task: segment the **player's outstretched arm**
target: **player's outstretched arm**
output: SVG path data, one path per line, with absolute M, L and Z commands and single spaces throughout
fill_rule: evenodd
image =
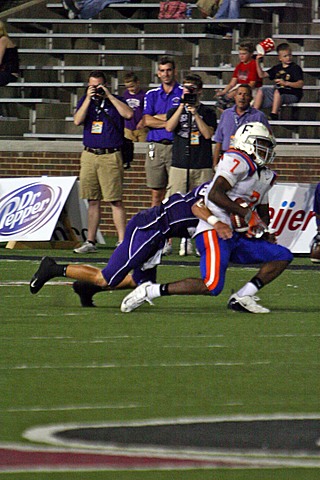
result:
M 205 221 L 215 228 L 214 229 L 217 231 L 218 236 L 222 239 L 227 239 L 232 237 L 232 230 L 229 225 L 221 221 L 211 213 L 211 211 L 207 208 L 202 200 L 196 202 L 192 207 L 192 211 L 195 216 Z

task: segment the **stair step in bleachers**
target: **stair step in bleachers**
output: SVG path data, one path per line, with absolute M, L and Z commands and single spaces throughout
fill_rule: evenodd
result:
M 320 35 L 318 34 L 275 34 L 273 37 L 274 40 L 280 40 L 284 42 L 286 41 L 295 43 L 303 45 L 306 43 L 304 42 L 313 41 L 319 41 L 320 39 Z
M 177 56 L 182 56 L 184 52 L 168 50 L 162 49 L 152 50 L 122 49 L 115 50 L 99 49 L 83 49 L 77 48 L 71 49 L 37 48 L 19 48 L 19 55 L 29 54 L 30 55 L 54 55 L 58 56 L 62 58 L 66 55 L 132 55 L 143 55 L 148 57 L 157 58 L 162 55 Z
M 66 26 L 70 26 L 74 25 L 78 26 L 82 25 L 91 27 L 97 25 L 129 25 L 134 26 L 144 32 L 144 27 L 148 25 L 160 27 L 165 25 L 170 26 L 178 26 L 182 32 L 184 31 L 186 26 L 203 25 L 216 25 L 222 22 L 220 18 L 219 20 L 208 18 L 204 19 L 200 18 L 184 19 L 161 19 L 161 21 L 155 21 L 155 19 L 132 18 L 120 19 L 109 18 L 97 19 L 76 19 L 54 18 L 8 18 L 7 23 L 12 25 L 19 26 L 29 30 L 31 25 L 35 28 L 43 27 L 52 30 L 53 25 Z M 264 20 L 253 18 L 238 18 L 236 19 L 223 19 L 223 23 L 229 26 L 233 26 L 237 29 L 237 25 L 262 25 Z
M 57 76 L 60 84 L 63 85 L 65 82 L 65 78 L 66 72 L 78 73 L 85 74 L 85 80 L 91 71 L 99 69 L 107 73 L 111 74 L 111 85 L 112 91 L 116 94 L 118 93 L 119 79 L 119 73 L 129 71 L 138 72 L 142 72 L 142 67 L 129 65 L 104 66 L 98 65 L 65 65 L 61 63 L 60 65 L 20 65 L 20 75 L 23 80 L 25 77 L 25 73 L 28 72 L 38 71 L 57 72 Z M 17 85 L 16 84 L 8 84 L 11 86 Z
M 284 2 L 280 1 L 270 2 L 262 2 L 255 3 L 248 3 L 242 6 L 245 8 L 270 8 L 273 10 L 277 8 L 302 8 L 304 5 L 300 2 L 289 2 L 291 1 Z M 132 3 L 110 3 L 107 8 L 114 8 L 118 10 L 125 9 L 132 9 L 143 8 L 141 9 L 150 8 L 155 8 L 159 9 L 159 5 L 158 2 Z M 49 2 L 45 5 L 49 9 L 64 9 L 62 2 Z M 194 3 L 190 3 L 191 8 L 197 8 L 197 5 Z
M 198 19 L 163 19 L 155 21 L 155 19 L 120 18 L 86 19 L 45 18 L 8 18 L 7 23 L 15 27 L 29 31 L 31 27 L 38 31 L 52 31 L 54 26 L 64 27 L 65 31 L 70 27 L 75 27 L 79 30 L 80 26 L 87 28 L 88 33 L 92 33 L 94 27 L 99 26 L 112 27 L 110 26 L 125 27 L 131 26 L 138 29 L 140 33 L 146 32 L 146 27 L 151 31 L 148 33 L 156 33 L 154 29 L 158 29 L 165 34 L 164 27 L 177 28 L 179 33 L 192 33 L 191 28 L 207 26 L 213 27 L 221 25 L 221 20 L 197 18 Z M 233 42 L 235 49 L 239 42 L 241 28 L 248 27 L 257 27 L 264 24 L 263 19 L 249 18 L 239 18 L 237 19 L 224 19 L 223 23 L 233 29 Z
M 163 33 L 139 33 L 134 32 L 130 33 L 94 33 L 90 34 L 90 41 L 94 41 L 99 42 L 101 49 L 105 48 L 106 40 L 120 40 L 122 41 L 129 40 L 131 47 L 136 45 L 136 50 L 143 51 L 148 50 L 145 44 L 149 41 L 160 40 L 164 43 L 172 44 L 172 40 L 186 40 L 192 44 L 192 65 L 198 66 L 199 62 L 200 48 L 200 40 L 208 40 L 210 41 L 221 38 L 221 36 L 208 33 L 201 33 L 197 32 L 193 33 L 170 33 L 166 32 L 165 37 Z M 46 39 L 48 49 L 54 49 L 53 45 L 54 42 L 63 40 L 65 49 L 66 42 L 74 43 L 75 40 L 88 39 L 88 33 L 43 33 L 17 32 L 10 35 L 12 38 L 21 39 Z
M 253 8 L 255 12 L 260 11 L 264 18 L 266 12 L 270 11 L 272 18 L 272 34 L 278 33 L 281 19 L 284 15 L 284 12 L 289 9 L 292 10 L 304 8 L 303 2 L 289 2 L 269 2 L 249 3 L 242 6 L 241 14 L 243 14 L 243 18 L 247 18 L 247 9 Z M 135 10 L 139 9 L 146 10 L 153 10 L 159 11 L 159 3 L 155 2 L 148 3 L 117 3 L 108 5 L 108 9 L 114 9 L 121 12 L 121 10 L 127 11 L 131 9 Z M 59 13 L 66 14 L 66 13 L 61 2 L 57 3 L 47 3 L 47 9 L 55 10 Z M 198 6 L 194 3 L 189 4 L 195 12 Z M 223 19 L 223 23 L 227 22 Z M 188 22 L 191 19 L 187 19 Z
M 58 58 L 60 64 L 56 66 L 58 70 L 62 71 L 61 65 L 65 66 L 67 55 L 73 56 L 84 57 L 88 58 L 89 56 L 96 57 L 96 66 L 103 65 L 108 61 L 110 63 L 110 56 L 115 57 L 117 61 L 125 56 L 142 56 L 150 61 L 150 65 L 145 65 L 145 69 L 148 69 L 151 73 L 151 80 L 157 73 L 157 62 L 159 57 L 166 55 L 175 57 L 182 56 L 184 52 L 162 49 L 145 50 L 129 49 L 116 50 L 98 49 L 47 49 L 19 48 L 19 54 L 22 59 L 24 55 L 29 55 L 33 58 L 38 58 L 42 55 L 48 57 Z M 52 69 L 50 64 L 47 69 Z M 81 71 L 83 66 L 78 66 Z M 126 62 L 122 59 L 123 63 Z M 99 67 L 95 67 L 96 70 Z M 92 60 L 94 63 L 94 58 Z
M 300 102 L 298 103 L 293 103 L 288 105 L 284 104 L 283 105 L 284 107 L 287 106 L 298 108 L 320 108 L 320 103 L 318 102 Z M 205 100 L 201 102 L 208 106 L 215 106 L 216 101 Z M 317 122 L 316 122 L 317 124 L 319 123 Z M 309 121 L 308 124 L 310 123 Z
M 41 104 L 52 105 L 56 105 L 60 104 L 60 99 L 38 98 L 1 98 L 1 103 L 4 109 L 6 104 L 10 106 L 16 104 L 23 105 L 27 106 L 28 110 L 29 124 L 29 128 L 32 133 L 35 133 L 36 129 L 37 117 L 37 106 Z
M 130 70 L 141 71 L 142 86 L 149 84 L 145 74 L 151 75 L 151 83 L 157 78 L 156 63 L 160 54 L 177 52 L 179 75 L 189 69 L 215 77 L 212 82 L 204 77 L 204 101 L 213 104 L 210 99 L 211 89 L 222 88 L 230 78 L 234 68 L 229 60 L 239 44 L 240 34 L 256 43 L 262 38 L 274 35 L 280 42 L 279 29 L 282 22 L 291 21 L 299 11 L 304 14 L 306 7 L 303 2 L 261 2 L 257 4 L 248 4 L 240 11 L 243 18 L 222 20 L 195 18 L 201 15 L 195 3 L 191 4 L 193 9 L 193 19 L 158 20 L 159 2 L 111 4 L 97 18 L 85 20 L 81 19 L 68 19 L 61 2 L 57 1 L 43 6 L 38 18 L 29 13 L 26 18 L 8 18 L 7 22 L 13 31 L 9 34 L 18 42 L 19 51 L 22 57 L 21 80 L 6 87 L 18 89 L 21 96 L 32 95 L 37 98 L 51 96 L 55 99 L 65 99 L 70 92 L 69 110 L 72 114 L 79 87 L 84 89 L 89 71 L 100 69 L 111 75 L 111 88 L 114 93 L 118 93 L 122 74 Z M 283 141 L 292 142 L 292 137 L 301 137 L 294 140 L 303 144 L 309 135 L 306 129 L 311 128 L 312 135 L 318 138 L 319 125 L 313 112 L 317 112 L 319 105 L 309 94 L 318 91 L 320 87 L 306 84 L 304 102 L 297 105 L 299 112 L 312 111 L 313 123 L 303 119 L 291 124 L 285 119 L 274 125 Z M 81 139 L 82 135 L 74 127 L 59 110 L 59 123 L 45 119 L 36 128 L 35 119 L 30 125 L 29 132 L 25 131 L 25 138 L 62 139 Z M 214 29 L 222 23 L 233 29 L 233 42 L 227 42 Z M 316 62 L 303 69 L 313 84 L 318 79 L 320 71 Z M 319 53 L 314 53 L 312 44 L 308 44 L 307 51 L 296 51 L 295 55 L 317 62 Z M 284 31 L 303 33 L 305 29 L 300 29 L 298 21 L 291 30 L 286 25 Z M 149 18 L 132 18 L 126 9 L 135 9 L 134 16 L 141 15 Z M 32 65 L 29 59 L 37 57 L 38 66 Z M 204 33 L 204 27 L 210 25 L 210 33 Z M 113 65 L 115 58 L 120 65 Z M 288 33 L 286 40 L 291 41 Z M 85 65 L 73 65 L 81 62 Z M 299 40 L 298 45 L 305 45 Z M 54 133 L 57 128 L 61 133 Z M 97 64 L 94 55 L 98 56 Z M 200 67 L 205 64 L 210 67 Z

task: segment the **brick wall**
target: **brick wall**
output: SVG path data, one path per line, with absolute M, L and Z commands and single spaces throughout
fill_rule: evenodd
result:
M 55 176 L 73 176 L 79 174 L 79 160 L 80 154 L 72 152 L 61 153 L 51 152 L 13 152 L 5 151 L 0 153 L 0 178 L 40 176 L 42 175 Z M 273 165 L 273 169 L 278 173 L 278 182 L 318 183 L 320 180 L 320 152 L 318 157 L 310 156 L 284 156 L 279 155 Z M 145 187 L 144 160 L 144 153 L 135 154 L 135 160 L 130 170 L 125 170 L 124 200 L 129 220 L 138 210 L 150 207 L 150 191 Z M 110 207 L 104 205 L 102 215 L 102 219 L 100 227 L 103 234 L 111 235 L 115 235 L 115 231 L 112 220 Z

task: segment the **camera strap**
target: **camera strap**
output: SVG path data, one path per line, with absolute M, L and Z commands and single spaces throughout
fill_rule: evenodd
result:
M 103 100 L 103 104 L 102 102 L 101 107 L 102 107 L 99 113 L 100 114 L 102 110 L 102 112 L 104 115 L 111 123 L 115 128 L 121 135 L 124 135 L 124 131 L 121 132 L 120 128 L 118 126 L 113 119 L 104 109 L 104 104 L 105 100 Z

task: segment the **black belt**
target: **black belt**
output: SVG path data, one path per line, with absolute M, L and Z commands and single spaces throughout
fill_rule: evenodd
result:
M 98 155 L 111 154 L 120 151 L 120 148 L 101 148 L 93 149 L 95 148 L 84 147 L 84 150 L 93 154 Z
M 164 140 L 156 141 L 155 142 L 155 143 L 159 143 L 165 145 L 172 145 L 173 142 L 169 140 L 163 139 Z

